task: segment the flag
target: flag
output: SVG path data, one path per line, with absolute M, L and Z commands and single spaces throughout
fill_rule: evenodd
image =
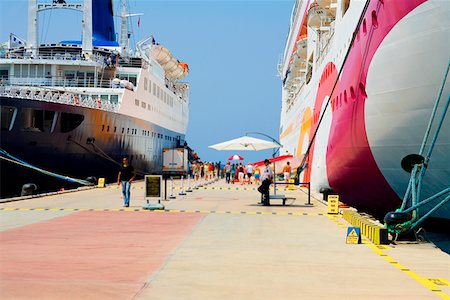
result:
M 140 16 L 138 19 L 138 27 L 140 27 Z

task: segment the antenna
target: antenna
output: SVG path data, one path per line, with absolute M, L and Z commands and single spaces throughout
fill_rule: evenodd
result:
M 121 53 L 123 56 L 127 56 L 130 54 L 128 24 L 128 18 L 143 15 L 143 13 L 131 14 L 128 13 L 126 2 L 127 1 L 123 0 L 121 2 L 122 7 L 122 11 L 120 16 L 121 20 L 121 26 L 120 39 L 119 43 L 120 45 Z

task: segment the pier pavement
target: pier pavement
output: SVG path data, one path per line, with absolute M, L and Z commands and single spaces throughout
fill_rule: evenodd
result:
M 338 215 L 327 215 L 327 206 L 312 197 L 312 206 L 306 205 L 307 197 L 304 190 L 277 191 L 296 198 L 283 207 L 279 201 L 268 207 L 258 206 L 259 196 L 255 186 L 228 185 L 221 180 L 182 196 L 178 195 L 181 189 L 178 181 L 174 190 L 175 200 L 163 201 L 166 211 L 143 211 L 144 197 L 143 182 L 133 183 L 130 208 L 122 208 L 121 190 L 116 186 L 68 193 L 0 204 L 0 294 L 2 299 L 349 299 L 450 299 L 450 256 L 430 243 L 400 243 L 396 245 L 374 245 L 364 238 L 362 244 L 352 245 L 345 243 L 348 224 Z

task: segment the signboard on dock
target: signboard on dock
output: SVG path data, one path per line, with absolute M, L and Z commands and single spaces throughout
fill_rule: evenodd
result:
M 160 175 L 145 175 L 145 199 L 147 200 L 147 204 L 150 201 L 155 201 L 160 202 L 161 199 L 163 194 L 162 189 L 162 176 Z
M 339 212 L 339 195 L 329 195 L 327 196 L 328 208 L 328 214 L 338 214 Z
M 348 227 L 347 232 L 346 244 L 360 244 L 361 242 L 361 235 L 360 228 L 358 227 Z

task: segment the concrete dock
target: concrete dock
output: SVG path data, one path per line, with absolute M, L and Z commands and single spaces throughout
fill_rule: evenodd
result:
M 375 245 L 363 237 L 363 244 L 352 245 L 345 242 L 348 224 L 340 215 L 328 215 L 326 205 L 312 197 L 312 206 L 306 205 L 307 195 L 304 190 L 282 190 L 278 192 L 297 198 L 282 206 L 280 200 L 268 207 L 257 205 L 260 197 L 254 185 L 228 185 L 221 180 L 180 197 L 179 184 L 174 193 L 176 199 L 163 202 L 166 211 L 149 211 L 140 209 L 145 204 L 143 182 L 133 183 L 130 207 L 124 208 L 120 189 L 115 185 L 101 188 L 4 203 L 0 203 L 0 298 L 5 299 L 347 299 L 450 299 L 450 256 L 431 243 L 399 243 L 395 245 Z

